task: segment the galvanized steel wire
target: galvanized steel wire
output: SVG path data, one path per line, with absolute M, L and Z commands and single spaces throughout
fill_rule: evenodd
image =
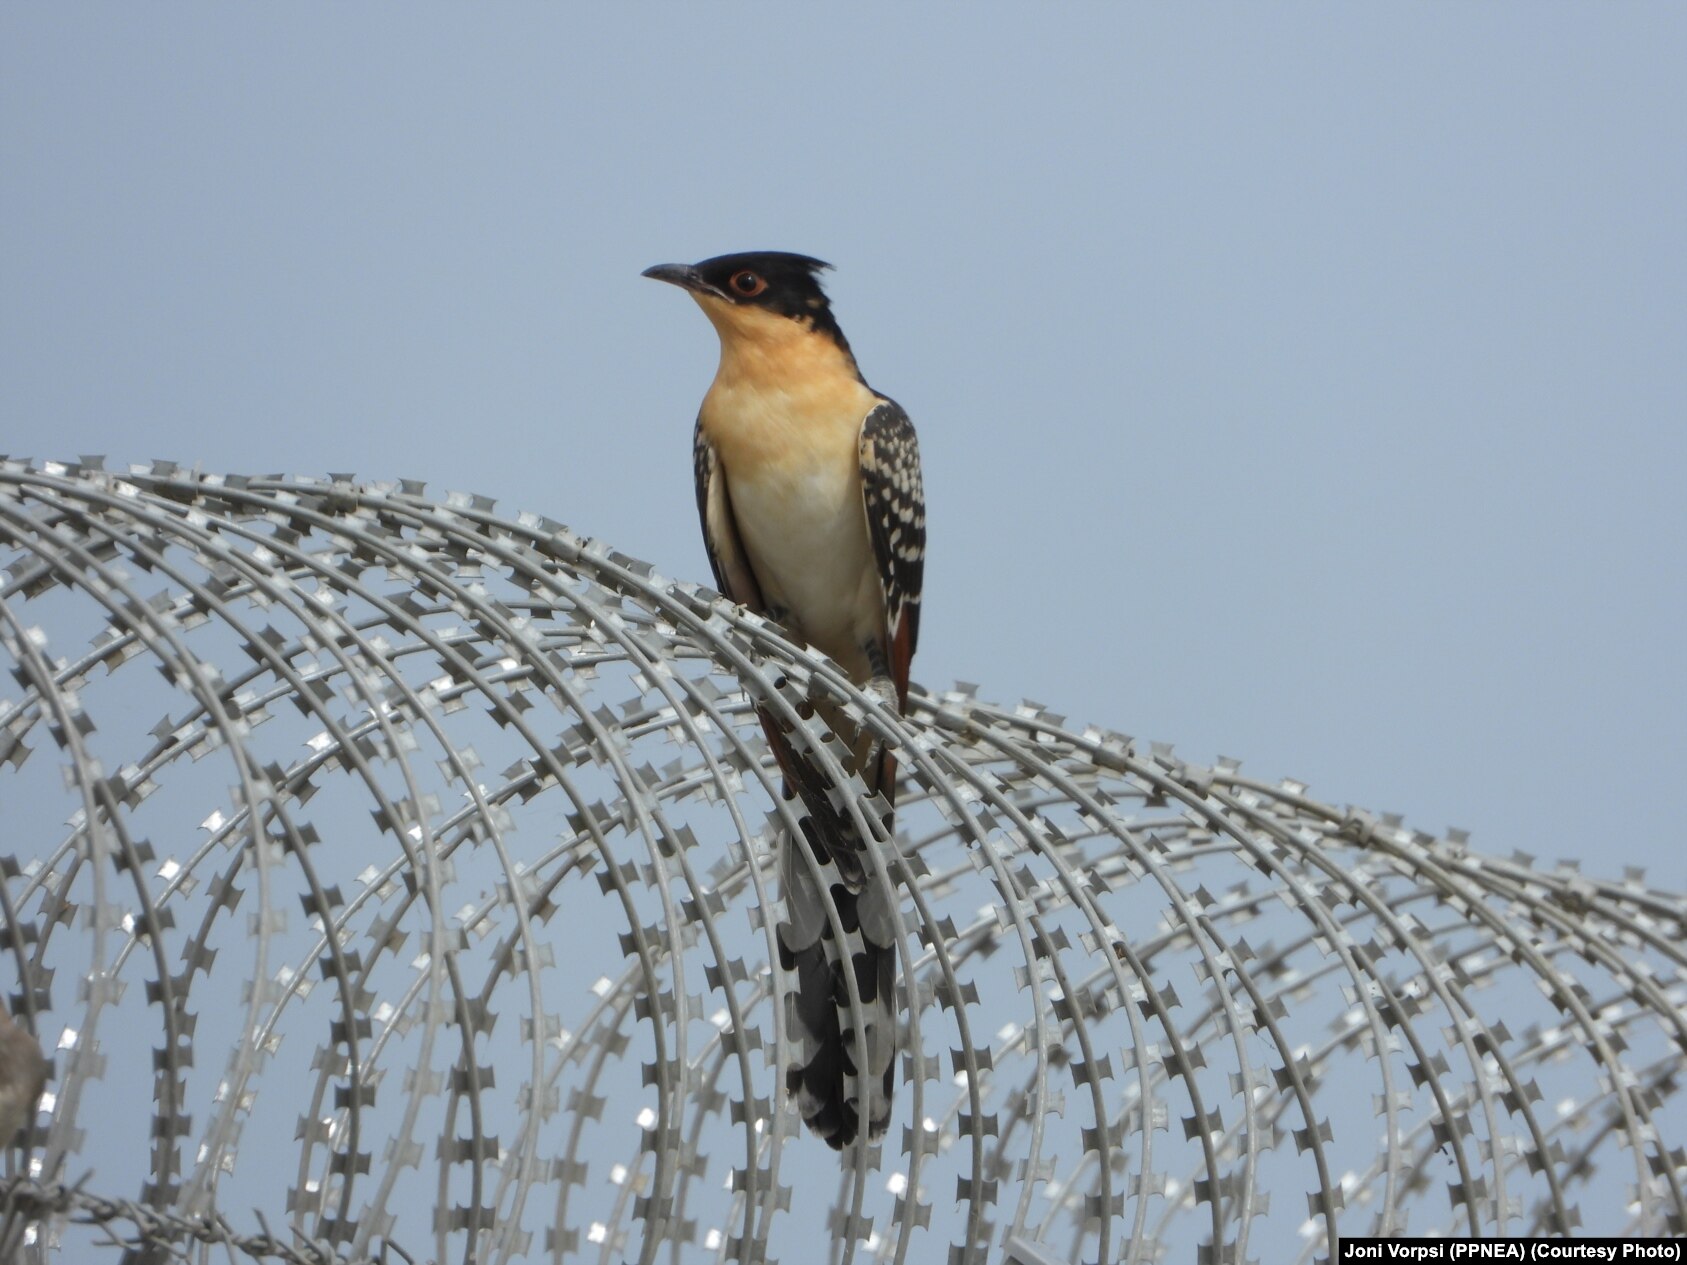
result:
M 1338 1234 L 1687 1231 L 1687 1125 L 1682 1106 L 1687 903 L 1632 872 L 1611 880 L 1321 801 L 1295 781 L 1264 780 L 1025 705 L 992 706 L 969 687 L 918 696 L 900 719 L 761 619 L 543 518 L 406 482 L 210 475 L 161 463 L 115 472 L 93 458 L 73 465 L 0 460 L 0 917 L 12 1012 L 54 1056 L 54 1079 L 0 1186 L 0 1228 L 21 1260 L 520 1261 L 1323 1261 Z M 802 720 L 827 696 L 901 746 L 898 850 L 874 867 L 903 890 L 904 1075 L 886 1143 L 836 1156 L 804 1133 L 785 1100 L 772 843 L 791 824 L 751 704 Z M 834 745 L 807 721 L 813 756 L 841 778 Z

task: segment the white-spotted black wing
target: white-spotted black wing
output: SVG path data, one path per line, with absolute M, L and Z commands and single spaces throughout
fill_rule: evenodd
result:
M 917 645 L 926 538 L 925 509 L 918 444 L 913 425 L 904 410 L 892 400 L 884 399 L 867 416 L 862 426 L 859 447 L 866 517 L 886 600 L 887 633 L 890 644 L 890 663 L 899 694 L 906 694 L 908 666 Z

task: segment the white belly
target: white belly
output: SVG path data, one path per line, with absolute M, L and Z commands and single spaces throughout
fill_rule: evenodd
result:
M 877 580 L 865 519 L 858 468 L 829 463 L 822 469 L 762 468 L 754 477 L 736 478 L 728 469 L 728 486 L 739 531 L 766 601 L 789 610 L 794 630 L 855 675 L 866 666 L 860 643 L 877 632 Z

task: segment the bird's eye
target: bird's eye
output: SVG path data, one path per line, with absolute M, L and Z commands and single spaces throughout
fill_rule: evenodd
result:
M 754 297 L 764 292 L 767 287 L 767 282 L 762 276 L 752 270 L 741 270 L 731 277 L 729 284 L 733 291 L 744 297 Z

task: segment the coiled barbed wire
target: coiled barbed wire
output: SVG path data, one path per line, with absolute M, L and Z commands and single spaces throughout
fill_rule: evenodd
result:
M 406 482 L 203 475 L 164 463 L 119 472 L 78 464 L 0 462 L 0 917 L 14 1013 L 54 1055 L 54 1079 L 5 1185 L 20 1259 L 184 1259 L 515 1261 L 1322 1261 L 1338 1234 L 1684 1232 L 1684 901 L 1631 873 L 1610 881 L 1320 801 L 1298 782 L 1261 780 L 1024 705 L 994 707 L 968 687 L 918 696 L 900 720 L 759 618 L 541 517 Z M 752 699 L 794 720 L 827 696 L 902 747 L 897 853 L 882 860 L 904 893 L 902 1077 L 890 1136 L 841 1159 L 804 1133 L 785 1101 L 772 841 L 792 824 L 761 742 Z M 807 729 L 815 758 L 838 774 L 833 742 Z

